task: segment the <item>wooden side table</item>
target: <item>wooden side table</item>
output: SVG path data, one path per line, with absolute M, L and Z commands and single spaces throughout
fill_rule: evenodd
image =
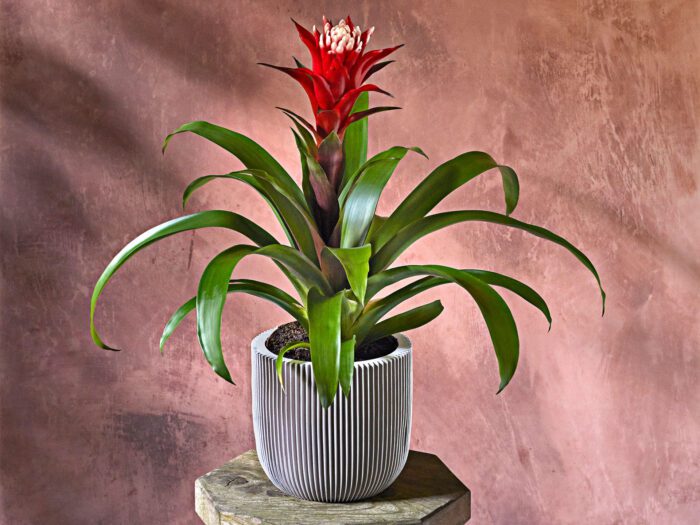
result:
M 458 480 L 436 455 L 411 451 L 404 469 L 400 476 L 386 491 L 370 499 L 349 503 L 322 503 L 306 501 L 285 495 L 270 482 L 259 463 L 255 450 L 250 450 L 211 472 L 197 479 L 195 485 L 195 498 L 196 512 L 206 525 L 241 524 L 277 524 L 281 525 L 302 524 L 406 524 L 461 525 L 470 519 L 471 498 L 469 489 Z

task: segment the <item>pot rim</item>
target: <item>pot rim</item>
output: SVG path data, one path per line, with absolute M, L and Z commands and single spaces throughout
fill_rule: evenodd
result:
M 412 352 L 412 344 L 409 338 L 402 333 L 392 334 L 398 340 L 398 347 L 390 353 L 384 356 L 376 358 L 354 362 L 354 367 L 380 364 L 391 361 Z M 267 358 L 276 360 L 278 356 L 267 349 L 265 343 L 267 339 L 281 324 L 259 334 L 252 339 L 251 343 L 251 347 L 253 351 Z M 283 358 L 284 363 L 294 363 L 301 366 L 312 366 L 312 361 L 304 361 L 292 360 L 287 357 Z

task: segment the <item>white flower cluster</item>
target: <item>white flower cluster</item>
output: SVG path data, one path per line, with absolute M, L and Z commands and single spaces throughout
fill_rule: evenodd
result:
M 319 45 L 321 49 L 325 49 L 328 54 L 341 54 L 345 52 L 355 51 L 361 53 L 363 46 L 361 27 L 355 26 L 352 30 L 345 20 L 341 19 L 337 25 L 333 26 L 327 20 L 324 15 L 323 20 L 323 33 L 319 33 Z M 364 45 L 368 43 L 371 35 L 374 31 L 374 26 L 368 30 L 365 40 Z M 314 34 L 317 30 L 314 25 L 313 32 Z

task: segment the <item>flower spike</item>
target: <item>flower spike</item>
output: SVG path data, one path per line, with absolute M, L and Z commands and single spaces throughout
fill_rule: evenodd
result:
M 279 70 L 294 78 L 305 90 L 309 98 L 314 115 L 316 135 L 319 144 L 329 133 L 336 132 L 341 139 L 345 130 L 357 117 L 350 119 L 350 113 L 358 95 L 365 91 L 373 91 L 388 95 L 386 91 L 373 84 L 364 85 L 367 79 L 392 61 L 379 62 L 401 46 L 367 52 L 367 46 L 374 31 L 374 27 L 364 30 L 360 26 L 353 23 L 349 16 L 335 24 L 324 16 L 321 27 L 314 25 L 310 31 L 292 19 L 300 38 L 309 51 L 312 62 L 310 69 L 304 67 L 300 61 L 295 58 L 296 68 L 291 68 L 261 64 Z M 364 115 L 376 113 L 369 112 Z

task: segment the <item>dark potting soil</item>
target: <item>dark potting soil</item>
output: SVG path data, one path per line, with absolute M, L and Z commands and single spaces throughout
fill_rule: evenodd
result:
M 291 343 L 304 342 L 309 341 L 306 331 L 298 322 L 294 321 L 280 326 L 269 336 L 265 343 L 266 348 L 271 352 L 277 355 L 285 346 Z M 398 346 L 398 342 L 396 338 L 392 336 L 388 336 L 355 349 L 355 361 L 362 361 L 381 357 L 389 354 L 395 350 Z M 285 358 L 304 361 L 311 361 L 309 348 L 296 348 L 285 353 Z

